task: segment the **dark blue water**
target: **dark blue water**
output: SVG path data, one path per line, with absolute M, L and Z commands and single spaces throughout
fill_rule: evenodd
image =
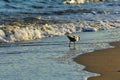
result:
M 88 3 L 77 5 L 69 5 L 62 3 L 65 1 L 63 0 L 0 0 L 0 14 L 1 22 L 12 21 L 16 21 L 16 20 L 20 21 L 25 18 L 32 17 L 34 17 L 40 20 L 41 19 L 47 20 L 52 22 L 52 20 L 56 22 L 69 22 L 85 20 L 90 21 L 94 21 L 96 20 L 92 17 L 96 17 L 100 19 L 98 20 L 103 20 L 107 18 L 107 20 L 115 19 L 115 20 L 120 18 L 116 17 L 115 16 L 115 15 L 120 16 L 120 1 L 118 0 L 114 1 L 100 2 Z

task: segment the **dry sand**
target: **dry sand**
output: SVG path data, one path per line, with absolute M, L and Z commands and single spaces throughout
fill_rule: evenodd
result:
M 96 52 L 92 52 L 88 54 L 81 55 L 74 59 L 76 62 L 86 66 L 85 70 L 89 71 L 90 72 L 94 72 L 102 75 L 97 77 L 92 77 L 87 80 L 120 80 L 120 42 L 115 42 L 110 44 L 116 47 L 114 48 L 109 49 L 94 51 Z

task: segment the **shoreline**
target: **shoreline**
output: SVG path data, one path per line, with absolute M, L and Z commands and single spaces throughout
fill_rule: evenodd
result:
M 81 55 L 80 55 L 75 58 L 74 57 L 74 61 L 78 63 L 78 64 L 82 64 L 83 65 L 87 67 L 83 70 L 85 70 L 91 72 L 93 72 L 99 74 L 100 74 L 100 76 L 92 77 L 88 78 L 88 80 L 120 80 L 120 75 L 119 77 L 120 73 L 120 63 L 119 65 L 120 61 L 120 52 L 119 54 L 120 50 L 120 42 L 114 42 L 110 43 L 111 46 L 115 46 L 115 48 L 111 48 L 102 50 L 96 50 L 96 51 Z

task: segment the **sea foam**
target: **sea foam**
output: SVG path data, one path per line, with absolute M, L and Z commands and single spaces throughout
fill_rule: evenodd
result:
M 115 28 L 118 28 L 119 26 L 119 21 L 112 21 L 108 22 L 102 21 L 98 21 L 100 22 L 94 22 L 96 23 L 90 22 L 81 22 L 71 23 L 55 24 L 51 24 L 39 25 L 35 26 L 37 25 L 35 24 L 24 25 L 24 27 L 21 27 L 22 25 L 23 24 L 11 26 L 9 25 L 5 26 L 7 25 L 3 25 L 0 30 L 0 42 L 12 42 L 25 41 L 30 40 L 41 39 L 47 37 L 61 36 L 67 34 L 65 33 L 69 33 L 72 34 L 70 33 L 83 32 L 95 32 L 101 30 L 107 30 Z

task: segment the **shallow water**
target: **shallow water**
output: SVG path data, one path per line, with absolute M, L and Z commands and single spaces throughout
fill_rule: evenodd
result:
M 72 59 L 78 55 L 83 54 L 84 54 L 87 52 L 91 52 L 95 50 L 109 48 L 114 48 L 108 44 L 108 42 L 119 41 L 120 39 L 120 31 L 119 33 L 120 28 L 116 29 L 110 30 L 107 31 L 93 32 L 82 32 L 77 34 L 80 36 L 81 36 L 81 40 L 77 43 L 75 47 L 71 46 L 69 49 L 68 44 L 68 40 L 65 36 L 50 38 L 45 38 L 45 39 L 28 42 L 5 44 L 1 45 L 0 50 L 0 80 L 86 80 L 86 78 L 91 76 L 95 76 L 98 74 L 91 73 L 83 70 L 84 66 L 82 65 L 80 65 L 73 61 Z

